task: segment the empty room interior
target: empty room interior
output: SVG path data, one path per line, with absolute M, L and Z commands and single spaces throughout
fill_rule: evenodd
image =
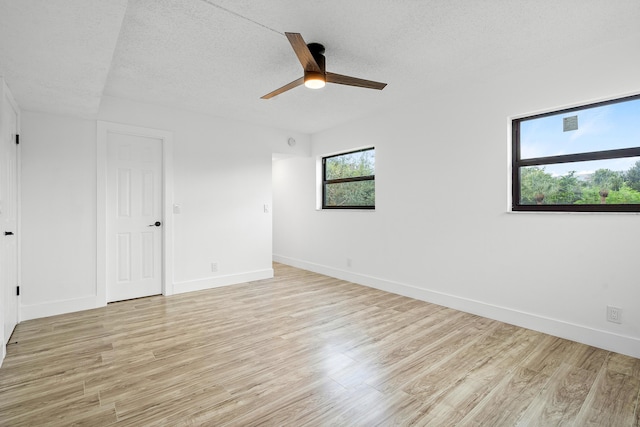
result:
M 638 0 L 430 0 L 274 1 L 225 0 L 0 0 L 0 324 L 0 425 L 425 426 L 640 426 L 640 24 Z

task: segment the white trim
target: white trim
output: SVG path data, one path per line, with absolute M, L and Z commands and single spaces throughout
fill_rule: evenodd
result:
M 351 272 L 280 255 L 273 254 L 274 261 L 370 287 L 451 308 L 563 338 L 637 358 L 640 358 L 640 339 L 584 326 L 556 319 L 540 316 L 536 314 L 520 311 L 479 301 L 375 277 Z
M 323 183 L 323 173 L 322 156 L 317 156 L 316 159 L 316 205 L 315 207 L 317 211 L 322 211 L 322 197 L 323 189 L 322 191 Z
M 15 226 L 16 252 L 16 286 L 21 286 L 21 209 L 21 155 L 20 144 L 16 148 L 16 171 L 16 222 Z M 4 105 L 3 100 L 6 99 L 13 110 L 16 117 L 15 130 L 16 134 L 21 135 L 21 110 L 15 99 L 4 78 L 0 75 L 0 132 L 3 132 L 3 126 L 5 118 Z M 7 353 L 5 342 L 9 337 L 4 337 L 5 321 L 4 307 L 0 306 L 0 367 Z M 17 296 L 16 307 L 16 325 L 22 321 L 21 304 L 21 296 Z M 0 296 L 0 305 L 4 303 L 4 298 Z M 7 289 L 0 289 L 4 293 Z M 0 140 L 2 135 L 0 133 Z M 8 284 L 6 286 L 13 286 Z
M 100 303 L 95 296 L 86 297 L 66 300 L 62 300 L 37 304 L 31 305 L 24 305 L 21 307 L 22 313 L 22 320 L 28 320 L 52 316 L 86 310 L 93 309 L 100 306 Z
M 243 283 L 259 280 L 269 279 L 274 276 L 274 272 L 272 268 L 262 270 L 230 275 L 218 276 L 173 283 L 174 293 L 176 294 L 189 292 L 209 289 Z
M 107 255 L 107 218 L 106 214 L 107 182 L 107 136 L 109 132 L 153 138 L 162 139 L 163 156 L 163 199 L 162 216 L 163 225 L 162 229 L 163 245 L 162 260 L 163 268 L 162 287 L 164 296 L 174 294 L 173 277 L 173 211 L 173 132 L 103 121 L 97 121 L 97 218 L 96 273 L 96 295 L 94 308 L 107 305 L 107 267 L 106 263 Z

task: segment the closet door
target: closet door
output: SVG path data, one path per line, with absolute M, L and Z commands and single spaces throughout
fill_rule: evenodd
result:
M 0 113 L 0 237 L 0 287 L 3 293 L 1 301 L 3 306 L 4 340 L 3 344 L 7 343 L 18 321 L 18 244 L 17 227 L 18 197 L 17 142 L 18 110 L 16 106 L 10 99 L 10 95 L 4 83 L 0 82 L 2 86 L 2 95 Z

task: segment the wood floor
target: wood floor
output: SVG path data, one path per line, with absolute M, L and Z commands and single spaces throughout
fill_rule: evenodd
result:
M 441 426 L 639 426 L 640 360 L 434 305 L 275 263 L 275 279 L 168 297 L 159 296 L 111 304 L 104 308 L 21 323 L 17 326 L 0 373 L 0 426 L 51 425 L 125 426 L 198 425 L 225 426 L 390 426 L 394 425 Z

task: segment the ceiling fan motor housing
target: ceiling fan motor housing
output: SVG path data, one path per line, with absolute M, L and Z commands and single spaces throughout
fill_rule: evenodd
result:
M 313 56 L 313 57 L 323 73 L 320 73 L 313 71 L 304 70 L 305 81 L 307 76 L 311 77 L 312 76 L 316 78 L 321 78 L 324 80 L 327 69 L 326 64 L 326 60 L 324 56 L 324 46 L 319 43 L 310 43 L 306 45 Z
M 305 81 L 310 80 L 321 80 L 326 81 L 326 60 L 324 54 L 325 48 L 322 44 L 316 43 L 308 43 L 307 46 L 313 57 L 321 70 L 320 74 L 318 72 L 305 69 L 304 72 L 304 77 Z

